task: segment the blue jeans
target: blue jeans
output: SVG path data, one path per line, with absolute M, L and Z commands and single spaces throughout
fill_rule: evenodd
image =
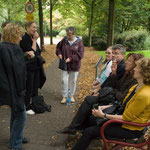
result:
M 24 108 L 24 111 L 16 113 L 17 114 L 13 114 L 11 111 L 10 127 L 10 134 L 9 147 L 12 148 L 22 148 L 22 147 L 23 131 L 26 120 L 26 112 Z

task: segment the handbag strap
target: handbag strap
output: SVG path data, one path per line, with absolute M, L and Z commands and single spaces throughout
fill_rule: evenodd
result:
M 125 108 L 130 99 L 132 98 L 135 93 L 136 87 L 138 86 L 136 86 L 127 98 L 123 104 L 122 103 L 121 109 L 124 111 Z

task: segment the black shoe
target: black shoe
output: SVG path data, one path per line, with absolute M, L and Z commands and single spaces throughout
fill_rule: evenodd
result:
M 60 134 L 76 134 L 76 129 L 73 129 L 66 127 L 64 129 L 57 131 L 56 132 Z
M 22 141 L 23 144 L 29 143 L 30 141 L 30 140 L 24 137 Z

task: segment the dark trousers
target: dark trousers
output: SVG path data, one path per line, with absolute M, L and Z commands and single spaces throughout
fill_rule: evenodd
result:
M 25 102 L 26 110 L 30 109 L 30 104 L 31 98 L 38 95 L 38 91 L 40 74 L 39 70 L 34 70 L 36 71 L 28 71 L 27 74 L 26 89 L 25 98 Z
M 121 127 L 121 124 L 112 124 L 108 126 L 105 129 L 104 133 L 107 138 L 117 138 L 121 139 L 125 138 L 130 139 L 137 138 L 143 135 L 143 132 L 141 131 L 136 131 L 138 130 L 135 131 L 129 130 Z M 72 149 L 73 150 L 86 150 L 92 139 L 100 137 L 100 130 L 101 126 L 91 126 L 93 127 L 86 128 L 83 133 L 82 135 L 75 145 Z
M 89 117 L 91 116 L 91 112 L 93 104 L 97 103 L 98 101 L 96 96 L 87 96 L 81 105 L 77 113 L 73 119 L 70 125 L 69 124 L 69 128 L 82 129 L 95 124 L 95 122 L 94 118 Z
M 24 108 L 24 111 L 20 112 L 17 112 L 15 115 L 12 111 L 11 113 L 10 126 L 10 137 L 9 144 L 9 148 L 17 149 L 22 148 L 22 147 L 23 131 L 26 120 L 26 113 Z

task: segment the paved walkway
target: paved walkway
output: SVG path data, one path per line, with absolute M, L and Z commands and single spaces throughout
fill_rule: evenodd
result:
M 27 121 L 24 132 L 24 136 L 30 139 L 31 140 L 29 144 L 26 144 L 22 146 L 27 150 L 65 150 L 65 144 L 67 137 L 67 135 L 60 135 L 56 133 L 57 130 L 62 128 L 69 124 L 71 120 L 74 115 L 73 111 L 74 112 L 76 105 L 74 104 L 69 107 L 65 105 L 60 104 L 61 96 L 61 90 L 60 83 L 61 85 L 60 76 L 60 70 L 57 69 L 58 64 L 58 60 L 56 59 L 49 68 L 46 69 L 47 80 L 44 86 L 40 92 L 44 97 L 47 104 L 49 104 L 53 107 L 51 112 L 46 112 L 42 114 L 30 115 L 27 116 Z M 7 107 L 3 107 L 1 108 L 0 109 L 0 150 L 8 150 L 7 146 L 9 137 L 9 129 L 10 109 Z

